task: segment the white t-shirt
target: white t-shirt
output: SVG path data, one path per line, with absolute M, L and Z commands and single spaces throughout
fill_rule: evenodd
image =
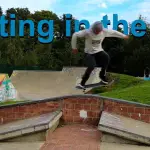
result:
M 113 37 L 124 38 L 126 35 L 122 33 L 115 30 L 105 29 L 104 27 L 103 31 L 96 35 L 93 33 L 91 28 L 89 29 L 85 29 L 78 32 L 75 32 L 72 37 L 71 46 L 72 44 L 72 49 L 76 49 L 77 47 L 77 37 L 81 38 L 84 37 L 85 39 L 85 47 L 84 52 L 87 53 L 92 54 L 96 53 L 100 51 L 104 51 L 102 47 L 102 43 L 105 37 Z

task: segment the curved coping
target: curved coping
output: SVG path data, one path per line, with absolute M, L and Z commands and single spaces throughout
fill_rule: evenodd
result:
M 148 104 L 144 104 L 136 102 L 124 100 L 123 99 L 119 99 L 107 97 L 102 96 L 98 95 L 90 94 L 84 94 L 86 95 L 80 94 L 82 95 L 68 95 L 64 96 L 56 97 L 49 98 L 36 100 L 32 101 L 26 101 L 20 102 L 16 104 L 11 104 L 0 106 L 0 109 L 6 107 L 8 107 L 26 105 L 40 103 L 54 101 L 58 101 L 63 100 L 69 98 L 79 98 L 77 99 L 84 98 L 96 98 L 100 100 L 108 100 L 116 102 L 122 102 L 120 103 L 130 104 L 142 107 L 146 107 L 150 108 L 150 105 Z

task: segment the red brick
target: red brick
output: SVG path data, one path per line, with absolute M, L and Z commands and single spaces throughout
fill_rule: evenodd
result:
M 50 107 L 48 106 L 54 107 L 59 104 L 53 102 L 49 102 L 49 104 L 47 101 L 46 105 L 43 106 Z M 41 108 L 41 105 L 40 106 Z
M 67 122 L 73 122 L 73 116 L 64 116 L 64 120 Z
M 121 103 L 120 101 L 120 106 L 129 107 L 137 107 L 135 105 L 128 103 Z
M 24 119 L 24 113 L 16 113 L 15 116 L 16 119 Z
M 79 102 L 78 101 L 77 99 L 71 99 L 70 102 L 71 103 L 75 104 Z
M 141 120 L 139 116 L 139 114 L 138 114 L 134 113 L 136 114 L 131 114 L 131 118 L 137 120 Z
M 62 104 L 59 102 L 53 102 L 53 105 L 56 107 L 58 107 Z
M 113 106 L 109 106 L 105 109 L 109 112 L 113 112 Z
M 66 116 L 77 116 L 78 118 L 79 114 L 79 111 L 77 110 L 73 110 L 69 109 L 71 110 L 67 109 L 64 109 L 63 111 L 63 115 Z
M 114 102 L 114 104 L 113 105 L 117 107 L 121 107 L 122 105 L 122 103 L 120 102 Z M 123 106 L 124 106 L 124 105 L 123 104 Z
M 85 104 L 86 102 L 86 100 L 84 99 L 78 99 L 78 104 Z
M 86 102 L 86 104 L 91 104 L 95 105 L 98 104 L 98 100 L 96 99 L 87 99 Z
M 141 120 L 147 123 L 149 123 L 150 121 L 150 116 L 148 115 L 141 115 Z
M 99 124 L 100 118 L 92 118 L 92 120 L 91 124 L 97 126 Z
M 4 112 L 9 113 L 13 113 L 13 109 L 11 108 L 6 108 L 5 107 Z
M 36 115 L 45 114 L 46 113 L 52 112 L 52 110 L 50 111 L 50 110 L 47 110 L 45 109 L 45 110 L 37 111 L 34 114 Z M 53 110 L 53 111 L 55 111 Z
M 64 109 L 63 111 L 63 115 L 66 116 L 71 116 L 71 110 L 67 109 Z
M 11 118 L 15 118 L 15 114 L 13 113 L 7 113 L 7 117 L 8 119 Z
M 32 109 L 37 109 L 41 106 L 38 105 L 38 102 L 37 104 L 33 104 L 29 107 Z
M 100 111 L 100 106 L 96 105 L 91 105 L 91 110 L 96 111 Z
M 120 106 L 114 106 L 113 111 L 113 112 L 117 113 L 121 113 L 122 112 Z
M 143 107 L 135 107 L 135 113 L 139 113 L 144 114 L 145 112 L 145 108 Z
M 8 112 L 0 112 L 0 117 L 6 117 L 7 113 Z
M 57 107 L 53 105 L 53 106 L 42 107 L 44 108 L 42 109 L 49 109 L 50 110 L 58 108 L 59 107 Z M 40 107 L 40 109 L 41 109 L 41 108 Z
M 120 107 L 121 112 L 127 113 L 128 111 L 127 107 Z
M 64 99 L 63 102 L 64 103 L 77 103 L 77 98 L 66 98 L 68 99 Z
M 104 106 L 114 106 L 114 102 L 109 100 L 104 100 Z
M 129 106 L 131 107 L 128 107 L 128 113 L 134 113 L 135 111 L 133 106 Z
M 84 120 L 84 123 L 89 124 L 94 124 L 92 123 L 96 121 L 92 119 L 94 118 L 86 118 L 88 119 Z
M 96 118 L 100 118 L 101 112 L 96 112 Z
M 5 112 L 5 109 L 0 109 L 0 113 Z
M 25 113 L 24 116 L 24 118 L 30 118 L 32 116 L 31 113 Z
M 74 123 L 77 122 L 82 122 L 84 119 L 80 117 L 73 117 L 73 121 Z
M 91 110 L 91 105 L 85 104 L 84 106 L 83 104 L 83 109 L 86 110 Z
M 74 107 L 75 109 L 74 104 L 70 103 L 66 104 L 65 103 L 65 108 L 68 109 L 74 109 Z
M 98 105 L 100 106 L 102 102 L 101 100 L 98 100 Z
M 81 104 L 75 104 L 75 110 L 79 110 L 83 109 L 83 105 Z
M 71 115 L 76 117 L 80 115 L 79 110 L 71 110 Z
M 13 112 L 14 113 L 19 112 L 19 106 L 14 107 L 12 108 Z
M 47 107 L 48 103 L 40 103 L 40 107 L 43 107 L 41 108 L 46 107 Z
M 28 112 L 28 107 L 26 106 L 20 106 L 19 108 L 19 112 Z
M 89 119 L 91 117 L 92 118 L 96 118 L 97 117 L 97 113 L 92 111 L 88 111 L 87 114 Z
M 145 108 L 145 114 L 146 114 L 150 115 L 150 108 Z

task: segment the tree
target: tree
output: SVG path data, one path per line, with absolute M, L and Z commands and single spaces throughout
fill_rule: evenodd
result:
M 3 14 L 3 11 L 1 6 L 0 8 L 0 16 L 4 15 Z

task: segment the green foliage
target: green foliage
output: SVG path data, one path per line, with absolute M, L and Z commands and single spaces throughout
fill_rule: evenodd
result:
M 65 37 L 66 31 L 66 21 L 65 14 L 59 17 L 51 11 L 46 10 L 38 11 L 31 13 L 28 8 L 10 8 L 5 12 L 6 19 L 10 20 L 9 15 L 14 13 L 16 16 L 16 37 L 12 38 L 13 37 L 5 38 L 0 37 L 0 65 L 13 66 L 10 68 L 20 67 L 24 67 L 24 68 L 36 66 L 41 69 L 46 69 L 60 70 L 64 66 L 84 66 L 84 39 L 78 39 L 78 48 L 79 52 L 76 56 L 72 54 L 71 43 L 71 37 Z M 146 66 L 150 66 L 149 55 L 150 57 L 150 29 L 147 27 L 147 34 L 141 38 L 137 38 L 131 35 L 129 40 L 125 41 L 121 39 L 115 38 L 106 38 L 103 43 L 103 49 L 109 53 L 111 59 L 109 67 L 109 71 L 124 73 L 135 75 L 143 75 L 145 65 Z M 39 35 L 37 29 L 38 22 L 43 19 L 48 20 L 54 20 L 54 38 L 52 42 L 47 44 L 41 44 L 38 40 Z M 30 37 L 29 32 L 30 26 L 26 23 L 24 29 L 24 37 L 22 38 L 18 36 L 19 22 L 20 18 L 24 20 L 29 19 L 34 22 L 35 37 Z M 71 26 L 71 36 L 74 32 L 74 19 L 72 15 Z M 48 26 L 45 24 L 43 27 L 43 31 L 48 31 Z M 6 30 L 9 34 L 10 28 L 9 23 L 6 27 Z M 0 6 L 0 16 L 4 12 Z M 143 16 L 138 17 L 146 22 L 146 20 Z M 117 31 L 123 32 L 119 26 Z M 80 26 L 80 30 L 83 30 L 84 28 Z

